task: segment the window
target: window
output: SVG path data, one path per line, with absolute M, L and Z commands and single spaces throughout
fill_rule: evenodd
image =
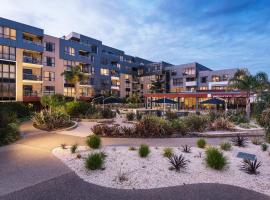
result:
M 10 29 L 12 28 L 0 26 L 0 37 L 6 38 L 9 39 L 16 40 L 16 30 L 14 29 Z
M 229 75 L 226 74 L 222 75 L 222 81 L 228 81 L 228 76 Z
M 55 58 L 51 57 L 44 57 L 44 65 L 47 66 L 55 67 Z
M 120 69 L 121 68 L 121 64 L 117 63 L 117 68 Z
M 188 77 L 187 79 L 186 77 L 186 82 L 192 82 L 197 80 L 193 77 Z
M 212 82 L 219 82 L 220 80 L 220 76 L 214 75 L 212 77 Z
M 207 83 L 207 76 L 205 77 L 201 77 L 201 83 Z
M 55 94 L 55 86 L 44 86 L 44 93 L 43 91 L 44 95 L 51 95 Z
M 177 75 L 177 71 L 176 70 L 172 70 L 171 73 L 172 76 L 176 76 Z
M 44 80 L 47 81 L 55 81 L 55 73 L 53 72 L 45 71 L 44 76 Z
M 44 50 L 50 52 L 55 52 L 55 43 L 49 42 L 44 42 Z
M 78 65 L 78 63 L 74 61 L 66 60 L 64 60 L 64 64 L 65 68 L 66 71 L 70 71 L 72 67 L 74 67 Z
M 109 62 L 107 58 L 102 57 L 101 60 L 101 64 L 105 65 L 109 64 Z
M 213 85 L 212 90 L 226 90 L 228 88 L 225 86 L 214 86 Z
M 71 47 L 67 46 L 65 46 L 65 54 L 72 55 L 70 56 L 75 56 L 75 49 Z
M 64 87 L 64 96 L 68 96 L 73 97 L 75 96 L 75 91 L 74 87 Z
M 185 68 L 184 70 L 184 74 L 187 75 L 195 75 L 195 68 Z
M 101 75 L 109 75 L 109 70 L 104 68 L 101 68 L 100 71 Z
M 16 70 L 15 63 L 14 63 L 2 61 L 0 63 L 0 101 L 9 100 L 15 100 L 16 98 Z
M 179 86 L 183 85 L 183 78 L 174 78 L 173 81 L 173 86 Z
M 97 53 L 98 51 L 98 47 L 93 45 L 94 46 L 91 46 L 92 53 Z
M 11 60 L 15 61 L 16 59 L 16 51 L 14 47 L 12 47 L 0 45 L 0 59 Z
M 208 90 L 208 87 L 206 86 L 202 86 L 204 87 L 200 87 L 199 90 Z

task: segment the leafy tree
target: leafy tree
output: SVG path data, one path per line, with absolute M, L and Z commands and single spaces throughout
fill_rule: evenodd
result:
M 56 94 L 52 95 L 48 95 L 42 96 L 40 101 L 42 106 L 47 107 L 50 113 L 52 112 L 52 110 L 56 108 L 64 105 L 65 103 L 65 97 L 61 94 Z
M 230 85 L 231 88 L 238 89 L 246 93 L 246 116 L 249 121 L 250 117 L 250 112 L 251 114 L 250 107 L 250 98 L 252 94 L 257 93 L 259 96 L 265 89 L 269 88 L 269 83 L 267 74 L 263 72 L 260 72 L 255 75 L 249 74 L 251 73 L 247 70 L 243 69 L 239 69 L 235 74 L 233 78 L 229 81 Z
M 136 93 L 133 94 L 128 97 L 127 96 L 126 102 L 129 103 L 136 104 L 141 102 L 141 100 L 138 94 Z
M 79 86 L 80 82 L 87 80 L 88 76 L 83 73 L 80 66 L 74 66 L 76 67 L 72 67 L 70 71 L 65 71 L 60 75 L 64 76 L 67 82 L 74 85 L 75 92 L 75 96 L 74 100 L 76 101 L 79 97 Z

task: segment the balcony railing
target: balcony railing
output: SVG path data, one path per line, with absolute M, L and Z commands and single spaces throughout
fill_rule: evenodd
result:
M 27 80 L 38 81 L 42 81 L 42 76 L 32 74 L 28 74 L 24 73 L 23 76 L 23 80 Z
M 23 39 L 24 44 L 25 43 L 32 44 L 43 47 L 43 46 L 42 42 L 33 41 L 25 39 Z
M 28 63 L 42 65 L 42 60 L 39 58 L 31 57 L 27 56 L 23 56 L 23 62 Z
M 54 95 L 55 93 L 55 91 L 43 91 L 43 94 L 46 95 Z
M 23 92 L 23 96 L 32 97 L 36 97 L 40 96 L 40 92 L 38 91 L 28 90 L 24 90 Z
M 16 56 L 11 54 L 8 54 L 0 53 L 0 59 L 10 60 L 15 61 L 16 60 Z

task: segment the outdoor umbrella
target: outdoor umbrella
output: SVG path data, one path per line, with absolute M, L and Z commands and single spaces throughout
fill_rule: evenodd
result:
M 216 105 L 225 104 L 225 100 L 217 98 L 213 98 L 200 102 L 200 104 L 209 104 Z
M 177 102 L 176 101 L 163 97 L 165 98 L 155 100 L 151 102 L 153 102 L 163 104 L 164 104 L 163 109 L 164 107 L 164 114 L 165 112 L 165 104 L 176 104 Z

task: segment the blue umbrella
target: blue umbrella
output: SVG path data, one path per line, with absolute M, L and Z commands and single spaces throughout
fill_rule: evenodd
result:
M 213 98 L 200 102 L 200 104 L 209 104 L 216 105 L 225 104 L 225 100 L 224 100 L 217 98 Z
M 177 102 L 173 100 L 167 98 L 163 98 L 161 99 L 160 99 L 152 101 L 152 102 L 166 104 L 176 104 Z

